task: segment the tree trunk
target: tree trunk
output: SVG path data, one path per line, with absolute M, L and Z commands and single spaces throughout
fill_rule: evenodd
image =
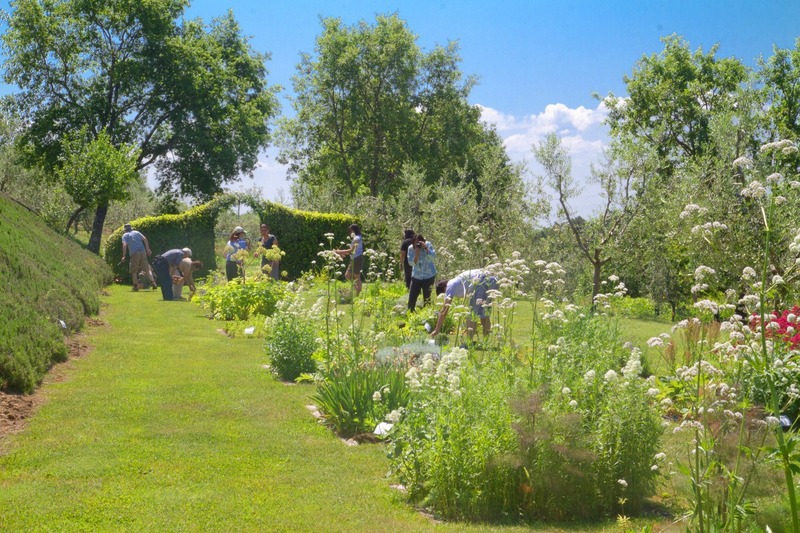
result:
M 71 227 L 74 223 L 76 229 L 75 233 L 77 233 L 78 225 L 78 218 L 83 211 L 84 211 L 85 207 L 81 206 L 75 211 L 69 220 L 66 225 L 65 232 L 67 235 L 69 232 Z
M 594 308 L 594 298 L 600 293 L 601 281 L 601 271 L 603 263 L 600 257 L 600 249 L 594 249 L 594 257 L 591 262 L 594 268 L 593 275 L 593 284 L 592 305 L 593 310 Z
M 102 232 L 108 209 L 108 204 L 107 203 L 98 206 L 96 210 L 91 233 L 87 248 L 90 251 L 99 255 Z

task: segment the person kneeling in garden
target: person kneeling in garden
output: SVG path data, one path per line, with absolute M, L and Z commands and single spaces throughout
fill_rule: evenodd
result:
M 463 271 L 453 279 L 440 281 L 436 286 L 437 295 L 445 293 L 444 303 L 438 317 L 436 326 L 431 333 L 431 337 L 435 337 L 440 333 L 454 298 L 470 296 L 471 317 L 467 319 L 468 336 L 472 339 L 476 325 L 471 316 L 480 318 L 484 336 L 488 335 L 490 328 L 490 318 L 486 313 L 485 306 L 491 301 L 489 290 L 497 290 L 498 286 L 497 278 L 480 269 Z

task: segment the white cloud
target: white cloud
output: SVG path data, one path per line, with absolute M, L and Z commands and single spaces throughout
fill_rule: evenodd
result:
M 282 195 L 287 199 L 290 197 L 289 192 L 290 182 L 286 180 L 286 172 L 287 166 L 276 162 L 277 148 L 271 147 L 261 153 L 258 161 L 252 173 L 252 178 L 245 175 L 241 176 L 241 180 L 227 185 L 228 189 L 236 191 L 243 191 L 251 188 L 255 186 L 261 189 L 264 198 L 270 200 L 279 200 Z
M 481 111 L 481 117 L 483 121 L 494 125 L 498 132 L 519 129 L 520 126 L 512 115 L 506 115 L 494 109 L 479 105 L 477 106 Z
M 608 128 L 603 124 L 608 112 L 605 102 L 599 102 L 595 109 L 589 109 L 582 106 L 571 108 L 562 103 L 548 104 L 542 112 L 532 114 L 519 118 L 485 106 L 480 106 L 482 120 L 495 126 L 502 138 L 507 152 L 512 161 L 526 163 L 531 175 L 541 175 L 542 171 L 532 154 L 532 147 L 543 141 L 547 134 L 555 132 L 572 158 L 572 174 L 584 187 L 583 193 L 572 204 L 581 215 L 588 215 L 599 205 L 598 192 L 595 186 L 586 186 L 586 179 L 590 174 L 591 163 L 601 161 L 603 148 L 608 144 Z

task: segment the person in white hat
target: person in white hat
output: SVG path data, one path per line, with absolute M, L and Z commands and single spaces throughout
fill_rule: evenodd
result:
M 225 250 L 226 268 L 226 276 L 228 281 L 241 276 L 242 272 L 243 261 L 234 256 L 241 250 L 249 250 L 250 246 L 245 237 L 246 232 L 241 226 L 237 226 L 230 235 L 229 240 L 226 244 Z

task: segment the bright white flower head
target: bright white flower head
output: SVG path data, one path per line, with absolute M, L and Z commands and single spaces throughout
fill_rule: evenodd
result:
M 773 173 L 766 177 L 766 182 L 769 184 L 776 183 L 782 180 L 783 179 L 783 175 L 779 173 L 775 172 L 777 173 Z
M 622 479 L 617 480 L 618 484 L 627 489 L 628 485 L 627 481 L 623 479 Z
M 750 158 L 742 156 L 736 159 L 733 163 L 734 168 L 749 168 L 753 166 L 753 162 Z
M 759 199 L 764 197 L 766 193 L 766 189 L 758 180 L 754 180 L 744 189 L 741 190 L 740 194 L 744 197 Z
M 652 348 L 655 347 L 663 347 L 664 343 L 662 338 L 660 337 L 652 337 L 647 341 L 647 345 Z
M 706 299 L 694 303 L 694 307 L 701 311 L 705 311 L 709 312 L 713 314 L 717 314 L 719 310 L 719 306 L 716 302 Z
M 634 348 L 631 353 L 631 355 L 621 373 L 628 379 L 631 379 L 637 377 L 642 373 L 643 369 L 641 362 L 641 353 L 638 348 Z

